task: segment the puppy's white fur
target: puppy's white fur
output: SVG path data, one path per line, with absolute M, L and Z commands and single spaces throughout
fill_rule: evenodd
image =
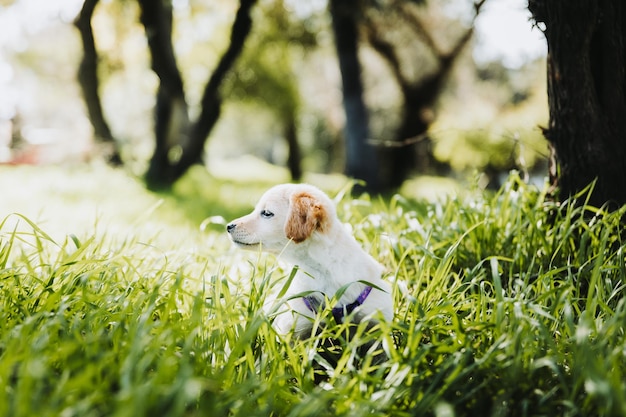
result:
M 312 295 L 323 301 L 324 296 L 331 298 L 342 288 L 347 288 L 338 301 L 336 306 L 345 306 L 355 301 L 369 283 L 373 288 L 366 299 L 354 312 L 354 320 L 373 319 L 378 311 L 386 321 L 393 318 L 391 287 L 381 278 L 383 267 L 361 248 L 337 217 L 334 205 L 328 196 L 316 187 L 305 184 L 281 184 L 270 189 L 260 199 L 252 213 L 231 222 L 227 227 L 231 240 L 244 249 L 261 250 L 279 255 L 287 262 L 299 268 L 288 290 L 286 298 L 290 311 L 278 315 L 273 323 L 279 332 L 285 333 L 293 329 L 300 336 L 310 331 L 313 314 L 301 297 L 292 298 L 298 294 L 313 291 Z

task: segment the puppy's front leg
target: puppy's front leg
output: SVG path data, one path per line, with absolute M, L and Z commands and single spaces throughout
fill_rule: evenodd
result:
M 284 335 L 292 331 L 297 338 L 305 338 L 311 336 L 311 332 L 315 318 L 313 314 L 306 306 L 304 302 L 300 299 L 294 299 L 284 303 L 274 320 L 273 325 L 276 330 L 279 334 Z

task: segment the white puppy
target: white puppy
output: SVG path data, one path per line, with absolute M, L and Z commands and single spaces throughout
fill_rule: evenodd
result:
M 389 321 L 394 317 L 390 285 L 381 279 L 383 267 L 363 250 L 338 219 L 333 203 L 328 196 L 314 186 L 303 184 L 282 184 L 272 188 L 263 195 L 252 213 L 233 221 L 227 225 L 227 230 L 232 241 L 244 249 L 261 250 L 276 254 L 289 263 L 298 268 L 287 292 L 286 298 L 290 311 L 277 315 L 273 325 L 283 334 L 293 329 L 299 337 L 310 335 L 312 319 L 325 303 L 325 299 L 332 299 L 340 289 L 346 289 L 333 307 L 333 315 L 338 322 L 350 315 L 352 321 L 374 320 L 378 315 Z

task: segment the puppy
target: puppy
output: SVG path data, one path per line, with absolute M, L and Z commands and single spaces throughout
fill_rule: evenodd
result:
M 365 319 L 374 321 L 378 316 L 392 321 L 393 311 L 390 285 L 381 279 L 383 267 L 361 248 L 337 217 L 334 205 L 328 196 L 314 186 L 303 184 L 282 184 L 272 188 L 263 195 L 252 213 L 233 221 L 227 225 L 227 231 L 232 241 L 240 247 L 250 250 L 261 250 L 278 255 L 297 269 L 285 297 L 289 310 L 278 314 L 274 322 L 274 327 L 283 334 L 293 330 L 298 338 L 311 336 L 312 321 L 328 299 L 334 298 L 340 289 L 344 290 L 332 311 L 336 321 L 341 322 L 350 317 L 351 322 L 359 322 Z

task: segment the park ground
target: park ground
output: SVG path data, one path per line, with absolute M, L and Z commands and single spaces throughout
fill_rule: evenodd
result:
M 261 308 L 267 293 L 284 285 L 291 273 L 273 256 L 237 251 L 224 233 L 225 222 L 248 211 L 265 189 L 283 178 L 218 177 L 196 167 L 170 192 L 149 193 L 140 180 L 124 172 L 93 164 L 68 167 L 0 167 L 0 415 L 13 416 L 200 416 L 411 416 L 626 416 L 626 355 L 624 286 L 626 271 L 620 214 L 584 206 L 584 194 L 578 196 L 578 204 L 557 204 L 549 199 L 544 188 L 525 184 L 514 172 L 498 192 L 487 192 L 469 182 L 462 185 L 414 181 L 390 198 L 350 197 L 348 180 L 339 176 L 307 177 L 336 199 L 339 214 L 359 242 L 386 267 L 386 278 L 393 282 L 396 319 L 349 341 L 342 340 L 342 326 L 327 329 L 311 340 L 296 341 L 276 335 Z M 388 360 L 382 364 L 354 356 L 355 346 L 374 337 L 386 340 Z M 321 353 L 333 339 L 336 362 L 323 361 Z

